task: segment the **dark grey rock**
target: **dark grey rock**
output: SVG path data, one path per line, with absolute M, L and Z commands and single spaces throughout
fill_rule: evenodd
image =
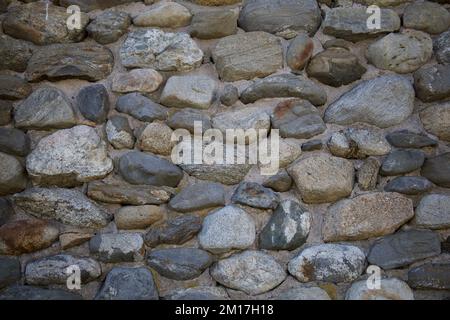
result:
M 90 239 L 89 245 L 90 253 L 97 257 L 101 261 L 110 263 L 127 262 L 139 262 L 143 260 L 144 248 L 143 237 L 137 233 L 109 233 L 107 234 L 98 234 Z
M 261 185 L 257 183 L 251 182 L 242 182 L 238 187 L 234 193 L 231 199 L 232 202 L 249 206 L 257 208 L 266 209 L 274 209 L 277 207 L 280 200 L 279 196 L 273 190 L 266 188 Z
M 280 169 L 277 174 L 267 177 L 262 184 L 265 187 L 271 188 L 275 191 L 280 192 L 285 192 L 289 190 L 292 186 L 293 181 L 292 179 L 285 169 Z
M 263 229 L 260 234 L 260 248 L 270 250 L 293 250 L 305 243 L 309 233 L 310 227 L 311 217 L 310 213 L 297 202 L 289 200 L 286 200 L 281 202 L 272 215 L 270 219 Z
M 0 196 L 3 195 L 13 194 L 21 191 L 26 188 L 27 180 L 24 166 L 16 157 L 0 152 Z
M 188 280 L 193 279 L 201 275 L 213 262 L 213 257 L 207 252 L 203 250 L 192 248 L 173 248 L 169 249 L 164 249 L 154 250 L 148 254 L 147 259 L 148 265 L 156 270 L 161 275 L 167 278 L 177 280 Z
M 21 277 L 21 270 L 20 263 L 18 259 L 13 257 L 6 257 L 0 256 L 0 289 L 2 289 L 17 282 Z
M 396 192 L 409 195 L 415 195 L 423 193 L 430 190 L 434 186 L 427 178 L 421 177 L 406 176 L 404 177 L 398 177 L 389 182 L 384 188 L 385 191 L 392 192 Z
M 445 229 L 450 227 L 450 196 L 443 194 L 427 194 L 422 198 L 417 206 L 415 211 L 414 224 L 420 228 L 435 229 Z
M 176 187 L 182 178 L 183 176 L 183 171 L 177 166 L 167 160 L 156 156 L 150 153 L 145 153 L 136 151 L 132 151 L 121 156 L 119 162 L 119 172 L 126 181 L 132 184 L 145 184 L 159 186 L 165 186 Z
M 210 116 L 204 113 L 200 110 L 188 108 L 185 108 L 171 115 L 167 122 L 168 125 L 173 129 L 185 129 L 194 134 L 194 122 L 201 122 L 202 126 L 202 130 L 203 132 L 211 128 L 211 121 Z
M 116 109 L 120 112 L 126 113 L 130 115 L 139 120 L 147 122 L 151 122 L 155 120 L 165 120 L 167 117 L 167 109 L 142 95 L 138 93 L 132 93 L 121 96 L 117 100 L 116 105 Z
M 169 300 L 227 300 L 229 299 L 228 295 L 226 291 L 223 287 L 212 287 L 201 286 L 197 287 L 190 288 L 177 290 L 175 292 L 171 292 L 168 296 L 164 297 L 164 299 Z
M 6 35 L 0 35 L 0 55 L 2 58 L 0 62 L 0 71 L 5 69 L 12 70 L 18 72 L 24 72 L 27 67 L 28 61 L 31 57 L 33 48 L 32 44 L 28 42 L 15 39 Z
M 448 31 L 443 33 L 438 37 L 434 40 L 434 49 L 437 61 L 440 63 L 445 64 L 450 64 L 450 30 Z
M 432 34 L 438 34 L 448 30 L 450 26 L 450 14 L 445 7 L 433 2 L 425 1 L 424 2 L 412 3 L 405 8 L 403 15 L 403 26 L 407 28 L 419 30 Z
M 408 275 L 408 283 L 412 288 L 421 289 L 439 289 L 450 290 L 450 263 L 427 263 L 409 270 Z
M 28 136 L 22 131 L 17 129 L 11 128 L 0 128 L 0 151 L 11 154 L 19 156 L 25 156 L 29 153 L 30 149 L 30 140 Z
M 238 89 L 234 86 L 230 84 L 227 84 L 224 88 L 220 97 L 220 99 L 221 103 L 227 106 L 231 106 L 237 102 L 239 98 L 239 94 Z
M 316 140 L 311 140 L 304 143 L 303 143 L 301 147 L 302 151 L 313 151 L 322 149 L 323 145 L 323 144 L 322 140 L 314 139 Z
M 4 125 L 8 124 L 11 120 L 11 112 L 13 109 L 13 104 L 11 101 L 5 100 L 0 100 L 0 125 Z
M 419 148 L 432 146 L 436 146 L 438 143 L 437 141 L 426 136 L 422 134 L 415 133 L 407 130 L 396 131 L 388 134 L 386 136 L 387 141 L 393 146 L 399 148 Z
M 301 33 L 293 39 L 288 48 L 286 54 L 286 63 L 291 69 L 294 73 L 299 73 L 303 69 L 310 59 L 312 55 L 314 47 L 314 44 L 312 40 L 307 34 Z
M 117 11 L 105 11 L 99 15 L 88 25 L 86 29 L 89 35 L 100 44 L 105 44 L 112 43 L 118 40 L 127 30 L 131 23 L 131 19 L 128 13 Z
M 77 99 L 78 107 L 82 115 L 87 119 L 95 122 L 99 124 L 105 122 L 107 115 L 109 111 L 109 102 L 108 93 L 104 85 L 100 84 L 84 87 L 78 94 Z
M 194 14 L 191 22 L 190 31 L 191 36 L 201 39 L 209 39 L 220 38 L 234 34 L 237 32 L 237 14 L 232 10 L 215 10 L 213 11 L 200 11 Z
M 0 226 L 1 226 L 7 222 L 14 214 L 14 210 L 9 200 L 5 198 L 0 198 Z
M 407 231 L 401 231 L 392 235 L 385 236 L 373 244 L 368 255 L 368 261 L 372 264 L 379 266 L 384 269 L 392 269 L 406 266 L 416 261 L 430 257 L 435 256 L 440 254 L 440 239 L 439 234 L 428 230 L 409 230 Z
M 173 219 L 167 221 L 162 225 L 152 226 L 149 231 L 144 238 L 145 244 L 150 247 L 155 247 L 160 244 L 182 244 L 189 240 L 193 237 L 200 231 L 202 224 L 202 220 L 198 216 L 186 214 Z
M 97 300 L 158 300 L 158 292 L 154 282 L 152 273 L 145 267 L 134 268 L 122 267 L 114 267 L 108 274 L 102 287 L 97 294 L 95 298 Z
M 2 74 L 0 77 L 0 99 L 13 100 L 22 99 L 27 97 L 32 91 L 32 87 L 23 79 L 17 76 L 10 75 L 6 74 Z
M 123 116 L 116 115 L 111 117 L 108 121 L 106 125 L 106 132 L 108 141 L 117 149 L 121 149 L 125 148 L 132 149 L 135 142 L 135 138 L 132 130 L 130 126 L 127 118 Z
M 425 66 L 421 68 L 414 73 L 414 85 L 416 92 L 416 96 L 421 100 L 425 102 L 431 102 L 440 100 L 445 99 L 450 97 L 450 65 L 435 64 L 437 65 Z
M 432 158 L 426 159 L 421 171 L 421 175 L 427 178 L 434 183 L 440 186 L 448 188 L 450 187 L 450 152 L 448 152 Z
M 425 159 L 425 155 L 422 151 L 418 150 L 410 149 L 412 150 L 396 150 L 391 152 L 386 158 L 383 162 L 380 171 L 381 174 L 387 176 L 404 174 L 418 169 L 423 165 Z
M 189 212 L 208 208 L 221 206 L 225 205 L 225 190 L 221 184 L 212 182 L 201 182 L 189 186 L 185 188 L 174 197 L 173 197 L 169 203 L 169 207 L 175 211 L 184 212 Z
M 47 289 L 39 287 L 22 285 L 17 285 L 9 287 L 0 293 L 0 300 L 82 300 L 82 296 L 76 293 L 71 292 L 59 289 Z

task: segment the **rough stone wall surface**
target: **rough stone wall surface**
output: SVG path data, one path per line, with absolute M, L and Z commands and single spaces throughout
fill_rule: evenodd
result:
M 236 0 L 118 1 L 0 1 L 0 299 L 450 299 L 450 6 L 448 1 Z M 263 176 L 258 165 L 178 165 L 171 162 L 172 134 L 178 128 L 194 133 L 193 121 L 201 121 L 204 129 L 280 129 L 280 170 L 273 176 Z M 368 29 L 366 5 L 382 6 L 380 28 Z M 366 282 L 372 264 L 381 268 L 381 287 L 371 291 Z M 79 28 L 68 28 L 67 5 L 80 5 Z M 81 289 L 67 287 L 67 280 L 75 265 L 81 272 Z

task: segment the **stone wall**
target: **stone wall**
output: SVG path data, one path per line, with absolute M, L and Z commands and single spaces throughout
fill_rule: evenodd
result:
M 255 0 L 125 1 L 53 0 L 53 4 L 40 1 L 1 1 L 0 82 L 0 299 L 372 299 L 450 299 L 450 7 L 448 1 L 425 2 L 406 0 L 321 0 Z M 173 164 L 170 157 L 174 143 L 170 138 L 176 128 L 193 132 L 193 121 L 201 121 L 204 129 L 280 129 L 280 169 L 275 176 L 262 176 L 258 165 Z M 380 28 L 368 29 L 366 6 L 373 4 L 382 6 Z M 381 268 L 381 289 L 369 291 L 366 282 L 372 264 Z M 81 289 L 68 290 L 67 279 L 81 270 Z M 70 19 L 65 7 L 76 3 L 83 10 L 77 21 Z M 80 23 L 78 29 L 69 28 L 68 20 Z

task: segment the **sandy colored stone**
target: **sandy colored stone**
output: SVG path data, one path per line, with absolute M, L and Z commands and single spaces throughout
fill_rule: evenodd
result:
M 119 209 L 114 218 L 116 225 L 119 229 L 144 229 L 148 227 L 154 223 L 162 219 L 164 215 L 164 211 L 161 207 L 153 205 L 146 205 L 142 206 L 125 206 Z

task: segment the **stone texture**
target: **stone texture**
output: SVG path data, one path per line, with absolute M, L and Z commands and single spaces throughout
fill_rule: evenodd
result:
M 14 257 L 0 257 L 0 290 L 8 286 L 17 282 L 21 277 L 21 268 L 20 263 L 18 259 Z
M 60 0 L 60 5 L 67 7 L 71 5 L 78 5 L 81 9 L 84 12 L 88 12 L 94 10 L 101 9 L 105 9 L 123 4 L 132 3 L 130 2 L 135 2 L 135 0 Z
M 142 236 L 137 233 L 106 233 L 104 234 L 98 234 L 90 239 L 89 245 L 90 253 L 101 261 L 103 262 L 112 263 L 142 261 L 144 257 L 144 245 Z
M 293 181 L 292 179 L 285 169 L 280 169 L 276 175 L 274 175 L 266 177 L 262 184 L 265 187 L 271 188 L 275 191 L 280 192 L 285 192 L 291 189 L 291 188 Z
M 445 99 L 450 97 L 450 65 L 443 65 L 438 64 L 430 66 L 425 66 L 421 68 L 414 73 L 414 85 L 416 92 L 416 96 L 421 100 L 425 102 L 431 102 Z
M 123 35 L 127 32 L 127 30 L 131 23 L 131 19 L 128 13 L 123 12 L 119 11 L 105 11 L 100 14 L 88 25 L 86 29 L 90 37 L 91 37 L 96 41 L 101 44 L 107 44 L 115 42 Z
M 152 69 L 134 69 L 126 73 L 117 73 L 114 77 L 112 83 L 112 91 L 120 93 L 138 92 L 145 93 L 150 93 L 156 91 L 159 87 L 163 81 L 162 75 L 158 72 Z
M 443 103 L 431 105 L 420 113 L 420 118 L 422 122 L 425 129 L 430 133 L 436 136 L 440 139 L 446 141 L 450 141 L 450 102 L 446 103 Z
M 220 99 L 221 103 L 227 106 L 231 106 L 236 103 L 239 99 L 239 96 L 238 89 L 234 86 L 230 84 L 226 84 L 221 94 Z
M 25 75 L 28 81 L 38 81 L 44 79 L 54 81 L 71 78 L 81 79 L 91 81 L 97 81 L 105 78 L 112 72 L 114 61 L 113 53 L 107 48 L 99 45 L 84 42 L 75 44 L 57 44 L 41 47 L 35 51 L 29 62 Z
M 431 58 L 433 50 L 432 38 L 427 34 L 420 31 L 407 30 L 402 33 L 392 33 L 371 44 L 368 46 L 366 56 L 369 62 L 378 68 L 381 69 L 393 71 L 399 73 L 407 73 L 414 72 L 427 62 Z
M 20 156 L 25 156 L 29 153 L 30 149 L 30 140 L 27 134 L 20 130 L 13 128 L 6 128 L 2 127 L 0 130 L 0 151 L 10 154 Z
M 129 33 L 120 50 L 120 57 L 124 66 L 131 68 L 137 67 L 148 68 L 152 68 L 159 71 L 189 71 L 197 67 L 201 64 L 203 57 L 203 52 L 191 38 L 185 33 L 175 33 L 167 32 L 157 29 L 138 29 Z
M 235 191 L 231 198 L 232 202 L 257 208 L 264 209 L 274 209 L 277 207 L 280 200 L 278 195 L 270 189 L 266 188 L 261 185 L 257 183 L 247 182 L 241 182 L 238 187 Z
M 380 170 L 380 174 L 386 176 L 398 175 L 410 172 L 419 169 L 423 164 L 425 159 L 425 155 L 422 151 L 418 150 L 410 149 L 412 150 L 397 150 L 393 151 L 385 158 L 383 162 Z
M 189 175 L 202 180 L 206 180 L 221 183 L 227 185 L 233 185 L 238 183 L 244 178 L 251 168 L 251 164 L 239 164 L 219 165 L 193 164 L 191 165 L 181 165 L 182 169 Z
M 41 139 L 35 148 L 27 158 L 26 165 L 29 176 L 38 184 L 45 185 L 72 186 L 104 177 L 113 169 L 112 160 L 107 156 L 106 144 L 98 135 L 95 129 L 82 125 L 70 129 L 60 130 L 48 136 Z
M 73 247 L 78 246 L 84 243 L 92 238 L 93 234 L 88 232 L 78 231 L 74 231 L 70 232 L 65 232 L 59 235 L 59 241 L 62 249 L 68 249 Z
M 362 250 L 356 246 L 336 244 L 322 244 L 309 247 L 303 250 L 288 263 L 288 270 L 299 282 L 322 281 L 338 283 L 343 282 L 351 282 L 361 275 L 365 266 L 365 256 Z
M 6 223 L 15 213 L 11 203 L 7 198 L 0 198 L 0 227 Z
M 146 10 L 138 14 L 133 20 L 133 24 L 139 27 L 151 27 L 172 28 L 176 28 L 183 27 L 189 25 L 191 18 L 191 14 L 189 10 L 185 7 L 175 2 L 162 2 L 153 7 L 152 6 L 150 10 Z
M 318 287 L 295 287 L 284 291 L 276 297 L 276 300 L 332 300 L 326 291 Z
M 331 104 L 327 109 L 324 116 L 325 122 L 334 123 L 342 125 L 349 125 L 356 122 L 361 122 L 374 125 L 383 128 L 392 126 L 401 123 L 411 115 L 414 107 L 414 89 L 408 80 L 397 75 L 387 75 L 364 81 L 349 91 L 345 93 L 336 101 Z
M 108 121 L 106 125 L 106 133 L 108 142 L 112 144 L 114 148 L 119 149 L 132 149 L 135 142 L 135 138 L 132 131 L 127 118 L 122 116 L 112 116 Z
M 23 285 L 16 285 L 7 288 L 0 293 L 0 300 L 47 300 L 51 301 L 56 300 L 82 300 L 82 298 L 79 294 L 59 289 L 47 289 L 39 287 Z
M 267 33 L 266 32 L 251 32 L 228 36 L 220 39 L 216 46 L 211 53 L 217 70 L 221 79 L 228 82 L 243 80 L 249 80 L 258 77 L 264 77 L 273 73 L 283 66 L 283 54 L 279 39 L 276 37 Z
M 368 259 L 369 263 L 379 266 L 384 269 L 392 269 L 406 266 L 416 261 L 441 254 L 440 253 L 440 239 L 438 234 L 432 231 L 426 230 L 410 230 L 406 231 L 402 231 L 382 238 L 373 244 L 368 255 Z
M 4 70 L 6 69 L 18 72 L 24 72 L 27 67 L 28 61 L 31 57 L 34 48 L 33 45 L 28 42 L 15 39 L 6 35 L 2 34 L 0 37 L 0 55 L 2 58 L 0 62 L 0 70 Z
M 82 88 L 79 92 L 77 98 L 77 102 L 78 108 L 83 116 L 87 119 L 99 124 L 105 122 L 107 115 L 109 111 L 109 102 L 108 93 L 104 85 L 100 84 L 96 84 Z
M 301 149 L 303 151 L 310 151 L 321 150 L 323 146 L 323 142 L 319 139 L 315 139 L 306 142 L 302 144 Z
M 176 112 L 169 117 L 167 124 L 173 129 L 187 129 L 190 133 L 194 133 L 194 124 L 196 121 L 201 123 L 202 127 L 202 131 L 205 131 L 211 128 L 211 121 L 210 116 L 205 114 L 200 110 L 188 108 L 185 108 Z
M 260 0 L 248 0 L 245 1 L 239 17 L 239 26 L 246 31 L 264 31 L 288 38 L 292 38 L 301 32 L 306 32 L 313 35 L 321 24 L 321 13 L 318 5 L 315 0 L 299 1 L 301 0 L 284 0 L 280 1 Z
M 214 6 L 229 5 L 234 4 L 241 1 L 242 0 L 188 0 L 190 1 L 197 4 L 207 6 Z
M 235 34 L 237 31 L 237 15 L 236 11 L 232 10 L 222 10 L 206 11 L 206 10 L 195 13 L 192 19 L 191 25 L 189 30 L 192 37 L 203 39 L 211 39 L 220 38 Z
M 420 202 L 416 208 L 414 222 L 418 227 L 432 229 L 444 229 L 450 227 L 450 196 L 443 194 L 428 194 L 423 197 Z
M 284 200 L 279 205 L 274 212 L 267 223 L 262 230 L 259 236 L 259 242 L 260 248 L 270 250 L 293 250 L 305 243 L 309 233 L 311 221 L 311 214 L 297 202 L 290 200 Z
M 224 188 L 221 184 L 212 182 L 198 182 L 183 189 L 170 200 L 169 207 L 173 210 L 180 212 L 191 212 L 211 208 L 225 205 L 225 192 Z
M 450 269 L 450 264 L 446 263 L 427 263 L 411 269 L 408 273 L 408 283 L 411 287 L 419 289 L 441 289 L 448 290 L 450 287 L 450 279 L 448 276 Z
M 32 92 L 32 88 L 25 80 L 20 77 L 6 74 L 0 74 L 0 99 L 11 100 L 16 100 L 25 98 Z
M 379 169 L 381 165 L 378 159 L 374 157 L 369 157 L 364 161 L 358 169 L 356 175 L 359 187 L 363 190 L 371 190 L 375 189 L 377 182 L 378 177 Z
M 363 194 L 351 199 L 345 199 L 340 201 L 329 207 L 324 219 L 324 224 L 322 229 L 323 239 L 327 242 L 332 241 L 359 240 L 386 235 L 392 233 L 414 216 L 413 206 L 411 200 L 397 193 L 391 193 L 375 192 L 373 193 Z
M 439 63 L 446 64 L 450 64 L 450 31 L 447 31 L 442 33 L 439 37 L 435 38 L 434 43 L 434 51 L 436 58 Z
M 399 148 L 413 148 L 432 147 L 437 145 L 437 141 L 428 137 L 425 135 L 406 130 L 401 130 L 399 131 L 392 132 L 386 135 L 387 141 L 393 146 Z
M 12 101 L 2 100 L 0 100 L 0 125 L 4 125 L 8 124 L 11 120 L 11 112 L 13 109 L 13 105 Z
M 347 160 L 324 154 L 319 154 L 301 160 L 291 165 L 288 170 L 289 174 L 292 176 L 304 202 L 309 203 L 320 203 L 333 202 L 347 196 L 352 192 L 354 179 L 354 171 L 353 164 Z
M 385 185 L 384 190 L 390 192 L 396 192 L 408 195 L 415 195 L 423 193 L 430 190 L 434 185 L 427 179 L 423 177 L 406 176 L 404 177 L 397 177 L 395 178 Z
M 142 150 L 166 156 L 171 155 L 173 147 L 175 146 L 175 143 L 171 141 L 173 130 L 165 124 L 160 122 L 153 122 L 145 126 L 140 135 L 137 142 L 137 147 Z
M 138 93 L 129 93 L 118 98 L 116 103 L 116 107 L 117 111 L 125 113 L 141 121 L 147 122 L 151 122 L 155 120 L 164 120 L 167 118 L 168 112 L 166 108 L 154 102 L 148 98 Z
M 236 249 L 245 249 L 251 246 L 255 240 L 255 223 L 252 217 L 243 210 L 234 206 L 230 205 L 210 214 L 204 219 L 202 229 L 198 237 L 199 243 L 202 248 L 213 253 L 222 253 Z
M 14 201 L 16 205 L 31 214 L 39 218 L 55 219 L 65 224 L 88 228 L 96 228 L 106 226 L 110 219 L 107 213 L 101 208 L 91 201 L 83 194 L 79 191 L 72 189 L 66 189 L 54 188 L 50 189 L 40 188 L 31 188 L 14 196 Z
M 438 156 L 426 159 L 423 166 L 421 171 L 421 175 L 425 177 L 434 183 L 440 186 L 445 187 L 450 187 L 450 152 L 438 155 Z
M 124 206 L 120 208 L 114 216 L 114 220 L 118 229 L 145 229 L 157 221 L 162 220 L 164 216 L 164 212 L 162 208 L 158 206 L 152 205 L 145 205 L 141 206 Z
M 356 282 L 352 284 L 352 285 L 346 293 L 345 300 L 414 300 L 413 292 L 409 286 L 404 282 L 396 278 L 389 278 L 385 279 L 380 279 L 380 289 L 368 289 L 367 286 L 366 280 Z
M 167 278 L 177 280 L 187 280 L 196 278 L 202 274 L 204 270 L 208 268 L 213 263 L 213 258 L 210 254 L 203 250 L 192 248 L 172 248 L 168 249 L 158 249 L 150 252 L 147 257 L 147 262 L 149 266 L 157 271 L 161 275 Z
M 171 292 L 169 296 L 163 297 L 167 300 L 228 300 L 229 298 L 227 293 L 225 289 L 221 287 L 213 287 L 200 286 L 196 287 L 184 289 L 181 289 Z
M 211 269 L 211 275 L 215 280 L 225 286 L 233 289 L 242 291 L 250 295 L 257 295 L 268 291 L 279 285 L 286 277 L 286 273 L 279 263 L 271 256 L 261 252 L 255 251 L 245 251 L 215 263 Z
M 11 194 L 22 191 L 26 188 L 27 183 L 27 179 L 25 174 L 25 170 L 23 166 L 16 157 L 0 152 L 0 195 L 4 195 Z
M 154 282 L 152 273 L 145 267 L 132 268 L 130 267 L 114 267 L 108 274 L 103 285 L 95 298 L 97 300 L 158 300 L 158 292 Z
M 291 69 L 294 73 L 299 73 L 305 66 L 309 61 L 312 55 L 314 47 L 314 44 L 311 38 L 309 38 L 305 33 L 301 33 L 293 39 L 289 45 L 286 54 L 286 63 Z
M 403 24 L 405 28 L 417 29 L 431 34 L 438 34 L 448 30 L 450 27 L 450 14 L 447 9 L 440 5 L 432 2 L 425 1 L 418 3 L 412 3 L 408 5 L 405 9 L 403 16 Z

